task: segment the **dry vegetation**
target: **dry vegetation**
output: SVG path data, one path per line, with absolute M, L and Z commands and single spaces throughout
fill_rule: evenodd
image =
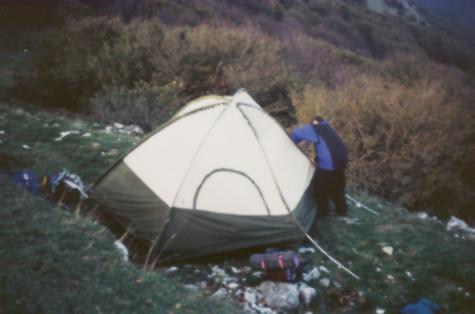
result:
M 414 24 L 408 24 L 397 18 L 370 13 L 360 5 L 339 1 L 192 1 L 175 1 L 157 0 L 137 1 L 118 0 L 104 2 L 94 8 L 79 5 L 62 7 L 63 25 L 40 32 L 34 42 L 36 48 L 31 57 L 33 69 L 21 75 L 19 85 L 9 95 L 81 112 L 105 122 L 137 123 L 150 130 L 165 120 L 189 99 L 209 93 L 229 94 L 244 86 L 260 103 L 287 127 L 318 112 L 328 116 L 343 134 L 351 153 L 350 177 L 353 185 L 397 200 L 409 207 L 436 210 L 442 216 L 454 214 L 475 220 L 475 214 L 470 207 L 474 199 L 475 179 L 468 174 L 474 167 L 474 147 L 473 105 L 470 100 L 475 91 L 471 69 L 473 61 L 465 46 L 445 32 L 436 32 Z

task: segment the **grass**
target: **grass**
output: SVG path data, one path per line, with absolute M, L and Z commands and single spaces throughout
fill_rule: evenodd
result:
M 191 294 L 181 286 L 185 283 L 197 283 L 196 278 L 187 275 L 183 267 L 170 278 L 156 272 L 146 272 L 122 261 L 113 244 L 114 238 L 105 227 L 87 218 L 77 216 L 61 208 L 57 208 L 40 198 L 19 191 L 3 178 L 0 182 L 0 305 L 1 313 L 29 312 L 56 313 L 72 312 L 81 313 L 107 313 L 194 312 L 226 313 L 239 311 L 228 303 L 206 299 L 207 292 Z M 475 243 L 457 238 L 445 231 L 443 223 L 430 219 L 422 220 L 405 209 L 380 199 L 353 191 L 351 195 L 381 214 L 377 217 L 352 204 L 348 215 L 359 220 L 353 225 L 334 216 L 318 221 L 315 236 L 325 249 L 363 279 L 357 282 L 341 271 L 318 253 L 313 256 L 315 265 L 325 265 L 330 271 L 331 285 L 325 289 L 317 282 L 309 283 L 320 292 L 312 307 L 313 313 L 374 313 L 376 308 L 386 309 L 386 313 L 396 313 L 405 304 L 427 297 L 442 305 L 446 313 L 472 313 L 475 306 Z M 42 175 L 65 167 L 78 174 L 89 184 L 137 141 L 138 137 L 104 132 L 104 126 L 42 112 L 36 113 L 0 104 L 0 129 L 6 132 L 0 136 L 0 160 L 14 170 L 33 169 Z M 244 256 L 241 260 L 225 258 L 215 262 L 228 267 L 234 263 L 246 263 Z M 81 134 L 72 134 L 59 141 L 55 141 L 61 131 L 76 130 Z M 394 255 L 386 255 L 382 249 L 385 245 L 394 248 Z M 210 266 L 192 264 L 192 270 Z M 199 273 L 206 274 L 207 268 Z
M 444 226 L 440 221 L 429 219 L 423 220 L 401 208 L 377 198 L 359 195 L 358 199 L 363 203 L 378 211 L 380 215 L 376 216 L 367 212 L 362 208 L 351 206 L 349 218 L 359 218 L 356 224 L 346 224 L 343 220 L 332 217 L 318 222 L 318 231 L 316 236 L 324 247 L 328 248 L 331 254 L 348 263 L 350 268 L 361 277 L 361 281 L 352 280 L 342 272 L 333 272 L 333 280 L 341 285 L 341 288 L 331 287 L 327 292 L 327 303 L 332 305 L 331 295 L 338 295 L 350 291 L 361 291 L 365 300 L 356 306 L 358 312 L 372 312 L 376 307 L 386 309 L 386 313 L 397 313 L 405 304 L 413 302 L 422 297 L 427 297 L 442 305 L 447 313 L 471 313 L 475 307 L 475 252 L 474 243 L 456 238 L 451 234 L 445 231 Z M 337 303 L 333 306 L 339 306 L 338 313 L 346 313 L 347 304 Z M 394 250 L 393 256 L 387 254 L 381 249 L 386 246 L 391 246 Z M 327 260 L 317 257 L 316 264 L 328 264 Z
M 124 262 L 113 244 L 115 239 L 105 227 L 88 218 L 77 216 L 63 208 L 54 207 L 47 201 L 19 190 L 4 176 L 0 176 L 0 266 L 0 313 L 193 313 L 197 312 L 224 313 L 238 312 L 230 303 L 210 300 L 199 294 L 190 294 L 175 280 L 169 279 L 157 272 L 146 272 Z M 132 136 L 103 133 L 103 127 L 44 113 L 32 114 L 22 110 L 0 106 L 0 129 L 6 132 L 1 136 L 0 155 L 14 170 L 33 169 L 39 173 L 47 173 L 64 167 L 81 175 L 89 183 L 122 153 L 132 146 L 137 139 Z M 78 130 L 82 134 L 69 136 L 60 141 L 54 141 L 62 130 Z M 115 148 L 117 155 L 105 156 L 101 152 L 109 152 Z M 92 133 L 90 137 L 82 137 L 85 132 Z M 25 149 L 21 145 L 28 145 L 32 149 Z

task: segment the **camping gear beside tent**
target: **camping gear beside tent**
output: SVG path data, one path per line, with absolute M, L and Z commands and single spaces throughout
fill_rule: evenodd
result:
M 189 103 L 167 122 L 153 132 L 111 167 L 92 187 L 90 195 L 92 199 L 99 202 L 103 210 L 136 236 L 147 241 L 156 249 L 157 254 L 168 261 L 184 259 L 246 248 L 267 246 L 271 244 L 300 241 L 313 222 L 315 210 L 312 197 L 311 180 L 314 170 L 310 161 L 293 143 L 279 124 L 269 115 L 244 91 L 240 90 L 233 97 L 213 96 L 202 97 Z
M 261 253 L 262 254 L 254 254 L 250 256 L 249 261 L 252 269 L 264 272 L 264 274 L 272 280 L 277 281 L 284 281 L 295 282 L 299 280 L 301 276 L 300 268 L 301 262 L 299 255 L 295 252 L 290 250 L 289 251 Z

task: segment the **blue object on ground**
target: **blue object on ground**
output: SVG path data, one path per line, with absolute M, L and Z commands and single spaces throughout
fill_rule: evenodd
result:
M 16 184 L 26 190 L 33 193 L 34 194 L 39 194 L 40 190 L 40 182 L 39 178 L 35 172 L 31 171 L 15 171 L 10 174 L 10 175 L 12 179 L 15 183 Z
M 434 314 L 440 311 L 440 305 L 437 304 L 430 300 L 426 298 L 420 298 L 417 303 L 415 303 L 409 304 L 403 307 L 401 311 L 401 314 Z

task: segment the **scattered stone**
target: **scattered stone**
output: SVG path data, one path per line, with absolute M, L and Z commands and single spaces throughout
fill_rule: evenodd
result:
M 116 149 L 111 149 L 110 151 L 106 152 L 101 152 L 101 155 L 104 156 L 114 156 L 118 154 L 118 150 Z
M 24 145 L 23 143 L 22 148 L 27 149 L 31 149 L 31 147 L 29 145 L 25 144 Z
M 405 273 L 409 278 L 413 278 L 413 276 L 411 272 L 407 271 Z
M 99 142 L 98 144 L 96 141 L 96 143 L 92 143 L 91 145 L 91 149 L 95 150 L 99 148 L 101 146 Z
M 323 288 L 328 288 L 330 285 L 330 279 L 326 278 L 321 278 L 319 282 L 321 286 L 325 287 Z
M 81 136 L 85 137 L 89 137 L 93 135 L 90 133 L 85 133 Z
M 378 314 L 384 314 L 385 312 L 385 310 L 380 308 L 377 308 L 375 313 Z
M 6 132 L 4 130 L 0 130 L 0 135 L 4 135 Z
M 358 224 L 359 220 L 358 218 L 354 218 L 344 217 L 342 218 L 345 223 L 350 225 L 357 224 Z
M 232 282 L 228 284 L 227 287 L 232 290 L 234 290 L 239 287 L 239 284 L 235 282 Z
M 178 267 L 172 266 L 173 267 L 170 267 L 164 272 L 168 274 L 171 273 L 172 273 L 178 270 Z
M 467 239 L 474 240 L 475 242 L 475 228 L 471 228 L 467 223 L 460 219 L 454 216 L 451 216 L 450 220 L 447 222 L 446 226 L 446 230 L 449 231 L 457 231 L 461 233 L 462 233 L 462 239 L 469 238 Z M 455 234 L 455 237 L 460 237 L 460 235 Z
M 232 268 L 231 266 L 231 271 L 235 274 L 237 274 L 242 273 L 240 272 L 242 271 L 237 268 L 233 266 Z
M 212 272 L 212 273 L 208 275 L 208 278 L 225 277 L 226 275 L 226 271 L 220 268 L 216 265 L 211 268 Z
M 256 303 L 258 301 L 258 297 L 256 291 L 253 289 L 248 287 L 248 288 L 245 289 L 244 294 L 244 298 L 245 302 L 252 304 Z
M 382 249 L 383 252 L 390 256 L 392 256 L 394 251 L 393 247 L 389 246 L 384 246 Z
M 308 285 L 302 284 L 301 283 L 299 290 L 300 296 L 301 294 L 302 299 L 306 305 L 309 305 L 316 296 L 317 295 L 316 290 L 315 288 L 307 286 Z
M 313 254 L 315 253 L 315 249 L 311 247 L 303 247 L 299 248 L 298 252 L 301 254 L 309 254 L 307 253 Z
M 128 125 L 126 126 L 120 123 L 116 122 L 111 126 L 107 126 L 104 130 L 104 132 L 108 134 L 113 132 L 114 131 L 121 134 L 126 134 L 131 135 L 138 134 L 142 134 L 144 133 L 142 128 L 136 125 Z
M 319 266 L 319 268 L 321 272 L 326 272 L 324 273 L 330 274 L 330 271 L 324 266 Z
M 123 124 L 116 122 L 115 121 L 114 126 L 115 128 L 119 129 L 123 129 L 125 126 Z
M 187 284 L 183 286 L 185 287 L 184 288 L 191 291 L 195 292 L 199 290 L 199 287 L 195 285 L 191 284 Z
M 387 275 L 387 279 L 388 279 L 392 281 L 396 280 L 395 279 L 392 275 Z
M 423 212 L 419 212 L 418 214 L 417 212 L 417 217 L 420 219 L 424 220 L 428 218 L 429 217 L 427 213 Z
M 303 280 L 306 282 L 308 282 L 312 280 L 318 279 L 320 277 L 320 273 L 317 267 L 314 267 L 313 269 L 308 272 L 303 274 Z
M 60 132 L 60 136 L 54 139 L 54 141 L 60 141 L 66 137 L 72 134 L 79 134 L 81 133 L 77 130 L 68 130 L 70 131 L 66 131 Z
M 261 294 L 264 299 L 266 304 L 270 307 L 277 310 L 292 310 L 298 307 L 300 303 L 299 298 L 299 292 L 295 284 L 268 281 L 264 281 L 257 287 L 257 291 Z
M 227 295 L 227 290 L 223 287 L 219 288 L 211 297 L 212 298 L 219 298 L 221 299 L 226 297 Z

